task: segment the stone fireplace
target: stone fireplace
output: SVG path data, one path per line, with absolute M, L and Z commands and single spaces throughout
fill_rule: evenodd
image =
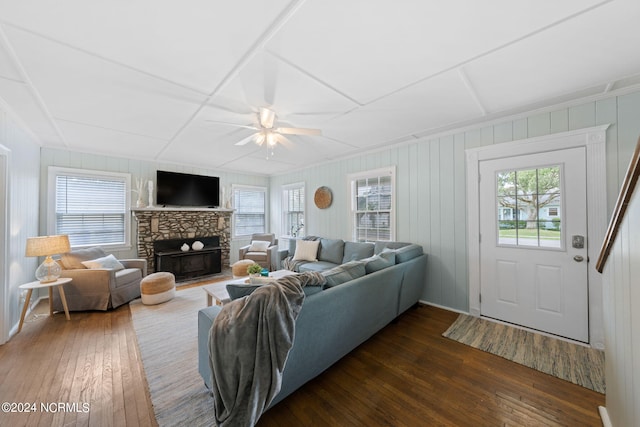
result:
M 137 244 L 138 256 L 147 260 L 149 273 L 156 271 L 155 265 L 154 242 L 162 240 L 177 239 L 187 239 L 192 240 L 197 237 L 218 237 L 221 254 L 221 261 L 223 268 L 229 266 L 231 238 L 231 221 L 232 209 L 201 209 L 179 208 L 143 208 L 133 210 L 133 214 L 137 222 L 138 229 L 137 234 Z

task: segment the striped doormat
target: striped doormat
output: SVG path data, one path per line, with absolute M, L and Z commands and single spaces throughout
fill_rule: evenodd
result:
M 461 314 L 442 336 L 504 358 L 584 387 L 600 393 L 605 393 L 604 363 L 604 352 L 581 345 L 527 331 L 522 329 L 467 315 Z

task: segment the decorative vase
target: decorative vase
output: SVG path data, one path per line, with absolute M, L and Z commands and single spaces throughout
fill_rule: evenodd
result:
M 190 249 L 189 245 L 186 243 L 185 243 L 181 246 L 181 250 L 185 252 L 189 251 Z
M 138 208 L 142 208 L 146 207 L 143 200 L 141 199 L 143 198 L 138 198 L 137 202 L 136 203 L 136 207 Z
M 204 248 L 204 244 L 203 243 L 199 241 L 195 241 L 192 245 L 192 249 L 196 251 L 202 250 Z

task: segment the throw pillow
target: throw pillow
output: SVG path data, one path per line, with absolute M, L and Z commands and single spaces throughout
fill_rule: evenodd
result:
M 345 242 L 340 239 L 327 239 L 321 238 L 320 242 L 318 258 L 321 261 L 326 261 L 335 264 L 342 264 L 343 257 L 344 247 Z
M 295 261 L 309 261 L 313 262 L 317 261 L 317 257 L 318 249 L 320 241 L 303 240 L 299 240 L 296 244 L 296 248 L 295 253 L 293 259 Z
M 367 274 L 375 272 L 395 265 L 395 254 L 391 252 L 386 252 L 383 257 L 383 253 L 362 260 L 365 264 L 365 269 Z
M 344 256 L 341 263 L 343 264 L 355 260 L 360 260 L 374 255 L 374 246 L 372 243 L 358 242 L 345 242 L 344 249 Z
M 361 261 L 351 261 L 349 262 L 322 272 L 321 274 L 325 276 L 327 282 L 326 287 L 333 287 L 363 276 L 366 274 L 365 263 Z
M 100 269 L 98 268 L 111 269 L 117 271 L 125 269 L 124 265 L 117 260 L 112 254 L 110 254 L 104 257 L 92 260 L 81 262 L 85 267 L 91 269 Z
M 266 241 L 265 241 L 255 240 L 257 241 L 252 241 L 250 246 L 248 250 L 248 252 L 266 252 L 270 245 L 270 242 Z

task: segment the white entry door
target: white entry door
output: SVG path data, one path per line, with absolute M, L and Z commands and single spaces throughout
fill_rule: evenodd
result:
M 480 267 L 481 315 L 583 342 L 589 342 L 588 301 L 586 158 L 585 149 L 581 147 L 500 159 L 481 161 L 479 165 L 480 179 Z

